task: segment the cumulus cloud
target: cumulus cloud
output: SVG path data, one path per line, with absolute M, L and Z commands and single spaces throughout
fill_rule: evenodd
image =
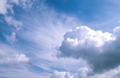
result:
M 60 47 L 59 48 L 59 54 L 57 54 L 61 57 L 70 57 L 78 59 L 81 58 L 87 61 L 88 65 L 89 65 L 93 72 L 94 73 L 101 73 L 108 70 L 118 67 L 120 64 L 120 59 L 119 61 L 120 57 L 119 58 L 120 54 L 120 50 L 119 45 L 120 47 L 119 35 L 120 37 L 119 33 L 120 27 L 116 27 L 114 30 L 113 34 L 108 32 L 103 32 L 99 30 L 97 31 L 91 29 L 86 26 L 80 26 L 82 27 L 78 27 L 75 29 L 71 30 L 64 35 L 64 39 Z
M 72 74 L 71 74 L 68 72 L 61 72 L 55 71 L 52 76 L 48 77 L 51 78 L 119 78 L 120 76 L 120 66 L 116 68 L 107 72 L 103 73 L 100 74 L 100 73 L 92 75 L 90 75 L 91 69 L 87 68 L 88 67 L 83 67 L 79 69 L 76 73 Z
M 50 78 L 71 78 L 73 77 L 69 74 L 71 73 L 63 72 L 54 71 L 54 73 L 51 77 L 50 75 Z

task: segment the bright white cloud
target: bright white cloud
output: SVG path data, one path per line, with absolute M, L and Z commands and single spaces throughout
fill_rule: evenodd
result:
M 120 61 L 117 59 L 119 59 L 120 51 L 119 46 L 120 46 L 119 42 L 120 44 L 119 37 L 119 31 L 120 27 L 116 27 L 114 30 L 113 34 L 112 34 L 108 32 L 96 31 L 89 28 L 85 26 L 80 26 L 82 27 L 77 27 L 77 28 L 72 30 L 68 32 L 64 35 L 64 40 L 59 48 L 60 54 L 58 54 L 59 56 L 64 57 L 70 57 L 77 58 L 75 59 L 81 58 L 87 61 L 88 65 L 92 68 L 93 73 L 101 73 L 108 70 L 118 67 L 120 65 Z

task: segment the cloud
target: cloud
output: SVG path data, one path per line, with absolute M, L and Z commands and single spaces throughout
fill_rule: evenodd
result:
M 70 74 L 69 72 L 65 72 L 61 71 L 61 72 L 56 71 L 48 78 L 119 78 L 120 76 L 120 66 L 116 68 L 107 72 L 103 73 L 100 74 L 100 73 L 92 75 L 88 74 L 92 71 L 88 68 L 86 67 L 84 67 L 81 68 L 75 73 Z
M 72 78 L 72 77 L 69 73 L 65 72 L 62 72 L 54 71 L 54 73 L 51 77 L 50 75 L 50 78 Z
M 0 14 L 6 15 L 8 12 L 9 9 L 10 11 L 10 12 L 14 13 L 13 8 L 13 4 L 16 4 L 24 8 L 31 8 L 32 4 L 30 0 L 1 0 L 0 3 Z
M 24 68 L 14 69 L 13 68 L 8 70 L 9 71 L 4 72 L 4 69 L 3 72 L 5 73 L 1 73 L 0 76 L 1 78 L 5 78 L 3 77 L 8 78 L 49 78 L 50 73 L 49 75 L 49 73 L 45 73 L 41 72 L 42 73 L 38 73 L 31 71 L 27 68 L 23 67 Z
M 16 51 L 14 50 L 13 50 L 9 47 L 1 43 L 0 44 L 0 66 L 10 66 L 19 65 L 17 66 L 24 64 L 29 64 L 30 62 L 30 58 L 28 58 L 25 54 L 21 53 L 14 52 Z
M 4 35 L 6 40 L 11 43 L 13 43 L 18 40 L 16 38 L 16 33 L 14 32 L 12 32 L 11 36 L 5 35 Z
M 27 10 L 32 7 L 32 3 L 31 0 L 1 0 L 0 3 L 0 14 L 4 15 L 4 18 L 6 22 L 10 25 L 14 26 L 16 29 L 17 30 L 19 30 L 21 28 L 22 24 L 23 23 L 19 21 L 14 18 L 14 8 L 13 10 L 14 5 L 16 5 L 23 8 L 23 9 Z M 9 13 L 9 17 L 8 15 Z M 33 0 L 33 2 L 34 2 L 34 1 Z
M 15 30 L 19 30 L 22 26 L 22 23 L 21 22 L 14 19 L 13 17 L 9 16 L 7 17 L 5 17 L 6 22 L 10 25 L 12 25 L 17 29 Z
M 8 54 L 4 55 L 6 54 L 2 55 L 2 51 L 0 51 L 1 54 L 0 54 L 2 58 L 0 60 L 0 65 L 15 65 L 24 64 L 28 62 L 29 62 L 29 58 L 25 57 L 27 56 L 23 54 L 13 54 L 9 55 L 11 54 Z
M 25 9 L 28 9 L 32 7 L 32 3 L 35 1 L 31 2 L 31 0 L 11 0 L 8 2 L 16 4 L 20 6 Z
M 7 12 L 7 0 L 0 0 L 0 14 L 6 14 Z
M 118 67 L 120 64 L 120 60 L 119 62 L 120 56 L 119 58 L 120 54 L 120 51 L 119 46 L 120 46 L 119 42 L 120 44 L 119 37 L 120 37 L 119 33 L 120 27 L 116 27 L 114 30 L 113 34 L 108 32 L 96 31 L 91 29 L 86 26 L 80 26 L 82 27 L 77 27 L 77 28 L 72 30 L 68 32 L 64 35 L 64 39 L 60 47 L 59 48 L 59 52 L 58 56 L 61 57 L 70 57 L 78 59 L 81 58 L 87 61 L 88 65 L 89 65 L 93 72 L 94 73 L 103 73 L 105 71 Z
M 29 47 L 31 49 L 30 51 L 30 55 L 32 55 L 33 59 L 37 60 L 37 62 L 34 62 L 41 65 L 41 64 L 46 67 L 52 69 L 50 72 L 54 71 L 54 69 L 60 69 L 64 70 L 66 69 L 72 71 L 72 70 L 76 71 L 77 68 L 79 68 L 78 64 L 80 61 L 73 59 L 60 59 L 56 58 L 55 54 L 56 50 L 56 47 L 61 44 L 64 35 L 71 27 L 76 26 L 82 22 L 78 22 L 78 20 L 76 18 L 67 16 L 67 15 L 57 13 L 53 10 L 48 9 L 50 8 L 45 8 L 44 11 L 42 7 L 42 12 L 40 7 L 39 10 L 34 10 L 37 11 L 35 14 L 30 15 L 26 16 L 22 16 L 26 18 L 21 22 L 26 25 L 22 27 L 26 28 L 22 31 L 22 29 L 18 34 L 19 37 L 25 41 L 29 42 L 29 44 L 27 46 L 23 44 L 23 46 L 27 48 Z M 72 68 L 72 66 L 75 66 L 75 68 Z M 69 64 L 67 63 L 69 60 Z
M 60 44 L 63 39 L 63 36 L 67 30 L 71 27 L 75 25 L 79 25 L 78 24 L 74 22 L 76 22 L 76 18 L 70 17 L 66 15 L 57 13 L 49 8 L 44 7 L 44 4 L 41 9 L 41 7 L 36 9 L 36 7 L 34 8 L 35 9 L 33 13 L 33 11 L 30 11 L 30 15 L 29 13 L 21 15 L 23 16 L 21 17 L 20 17 L 22 25 L 22 27 L 25 29 L 18 31 L 11 31 L 14 32 L 10 35 L 6 35 L 5 33 L 6 40 L 10 42 L 15 42 L 16 40 L 16 34 L 17 36 L 18 42 L 14 44 L 10 45 L 14 48 L 16 48 L 16 47 L 21 50 L 21 53 L 12 53 L 8 54 L 9 52 L 10 51 L 5 51 L 9 57 L 7 57 L 11 60 L 4 62 L 2 62 L 1 65 L 5 65 L 4 64 L 8 65 L 8 63 L 10 63 L 10 65 L 16 64 L 13 66 L 24 64 L 21 62 L 19 63 L 17 59 L 17 58 L 21 57 L 21 54 L 28 53 L 28 56 L 33 60 L 32 63 L 33 64 L 37 65 L 42 66 L 47 70 L 50 72 L 54 71 L 54 69 L 67 69 L 72 71 L 73 69 L 75 72 L 78 67 L 77 64 L 78 66 L 79 61 L 72 59 L 59 59 L 54 56 L 53 56 L 56 46 Z M 8 24 L 12 27 L 17 28 L 21 27 L 20 25 L 16 23 L 16 21 L 15 17 L 9 16 L 5 16 L 5 19 Z M 26 77 L 26 75 L 22 75 L 18 73 L 16 74 L 19 74 L 15 76 L 21 75 L 20 76 Z M 11 77 L 11 74 L 8 74 L 10 75 L 5 74 L 6 76 Z M 36 68 L 34 72 L 35 72 L 40 69 Z M 4 54 L 4 58 L 7 58 L 6 54 L 5 56 Z M 25 64 L 29 63 L 26 60 Z M 72 66 L 75 66 L 75 68 L 72 68 Z M 11 73 L 9 70 L 8 73 Z M 69 64 L 67 63 L 69 60 Z M 43 74 L 46 75 L 46 74 L 47 73 Z M 37 77 L 33 77 L 34 78 L 36 78 Z M 7 49 L 9 50 L 8 47 Z M 28 58 L 27 55 L 26 57 Z M 17 66 L 20 67 L 22 66 Z M 78 23 L 80 23 L 79 21 Z M 43 78 L 42 76 L 41 78 Z M 35 5 L 36 6 L 36 3 Z M 19 20 L 19 17 L 18 18 Z M 15 25 L 17 26 L 14 26 Z M 28 51 L 25 51 L 26 50 Z M 12 70 L 12 67 L 11 68 Z

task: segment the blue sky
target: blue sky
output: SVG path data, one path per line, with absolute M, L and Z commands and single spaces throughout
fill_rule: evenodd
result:
M 120 47 L 119 41 L 120 35 L 120 25 L 119 27 L 120 21 L 120 1 L 114 0 L 0 0 L 0 78 L 57 78 L 119 78 L 120 68 L 120 51 L 119 47 Z

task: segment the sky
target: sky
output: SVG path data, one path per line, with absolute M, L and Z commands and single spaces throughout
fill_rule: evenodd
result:
M 120 76 L 120 18 L 120 1 L 116 0 L 0 0 L 0 78 L 119 78 Z

